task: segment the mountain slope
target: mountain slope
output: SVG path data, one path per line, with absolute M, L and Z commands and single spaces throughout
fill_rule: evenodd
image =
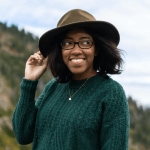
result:
M 4 23 L 0 23 L 0 96 L 0 146 L 0 150 L 8 149 L 13 150 L 31 149 L 31 146 L 21 146 L 17 143 L 12 130 L 11 119 L 12 113 L 16 104 L 18 100 L 19 94 L 19 90 L 20 82 L 24 75 L 24 71 L 25 63 L 28 57 L 33 53 L 37 51 L 38 38 L 30 33 L 27 33 L 23 30 L 19 30 L 17 26 L 13 25 L 9 27 Z M 37 94 L 38 93 L 42 90 L 43 86 L 51 77 L 51 76 L 50 72 L 47 72 L 43 77 L 39 83 L 38 90 Z

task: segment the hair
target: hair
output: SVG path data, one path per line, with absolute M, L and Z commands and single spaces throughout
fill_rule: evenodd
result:
M 94 69 L 100 74 L 105 77 L 108 77 L 108 74 L 119 74 L 122 72 L 121 67 L 122 69 L 123 58 L 122 60 L 121 53 L 123 51 L 117 48 L 117 44 L 113 41 L 105 38 L 101 36 L 92 30 L 90 29 L 84 28 L 85 31 L 93 37 L 93 39 L 95 46 L 95 51 L 96 55 L 94 59 L 93 66 Z M 62 53 L 61 51 L 62 49 L 60 44 L 64 38 L 67 32 L 66 31 L 60 35 L 53 41 L 57 41 L 55 42 L 54 42 L 48 55 L 48 60 L 49 66 L 53 76 L 57 79 L 58 82 L 63 83 L 68 82 L 71 78 L 72 74 L 65 64 L 62 57 Z

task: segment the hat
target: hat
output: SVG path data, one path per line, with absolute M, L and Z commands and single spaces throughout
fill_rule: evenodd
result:
M 94 31 L 99 35 L 113 42 L 117 45 L 119 44 L 119 42 L 120 38 L 119 33 L 115 26 L 108 22 L 104 21 L 97 21 L 94 17 L 94 16 L 87 12 L 83 10 L 79 9 L 74 9 L 67 12 L 67 13 L 62 16 L 57 25 L 57 27 L 48 31 L 41 36 L 39 40 L 39 50 L 41 51 L 42 55 L 46 57 L 51 50 L 52 45 L 60 34 L 69 29 L 74 28 L 83 27 L 89 28 Z

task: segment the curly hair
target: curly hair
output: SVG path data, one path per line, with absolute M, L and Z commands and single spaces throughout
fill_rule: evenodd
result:
M 96 55 L 94 59 L 93 66 L 93 67 L 97 72 L 105 77 L 108 77 L 108 74 L 119 74 L 123 71 L 121 69 L 123 61 L 121 54 L 122 50 L 118 49 L 116 43 L 112 41 L 101 36 L 95 32 L 92 31 L 94 30 L 84 28 L 84 29 L 87 33 L 93 37 L 93 40 L 95 45 L 95 49 Z M 63 83 L 68 82 L 71 78 L 72 74 L 65 64 L 62 57 L 62 53 L 61 51 L 62 49 L 60 44 L 64 38 L 67 32 L 64 33 L 62 33 L 57 39 L 53 40 L 57 42 L 54 42 L 51 48 L 51 51 L 49 51 L 48 58 L 49 67 L 51 71 L 53 76 L 57 79 L 58 82 Z

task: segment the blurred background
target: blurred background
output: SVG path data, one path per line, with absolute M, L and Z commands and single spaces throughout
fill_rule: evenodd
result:
M 45 0 L 42 1 L 38 0 L 18 0 L 14 1 L 6 0 L 0 0 L 0 150 L 26 150 L 31 149 L 31 145 L 23 146 L 17 144 L 12 130 L 11 117 L 19 96 L 19 84 L 24 75 L 24 68 L 27 58 L 33 53 L 38 50 L 38 41 L 40 36 L 45 32 L 56 27 L 58 21 L 62 15 L 71 9 L 78 8 L 83 9 L 94 15 L 97 20 L 107 21 L 116 26 L 120 33 L 120 43 L 118 47 L 124 51 L 123 60 L 124 58 L 124 64 L 123 73 L 120 75 L 111 76 L 120 83 L 124 87 L 129 103 L 131 118 L 131 124 L 129 142 L 129 150 L 146 150 L 150 149 L 150 71 L 150 57 L 149 59 L 150 51 L 150 1 L 148 0 L 105 0 L 106 1 L 98 0 L 84 0 L 80 1 L 74 0 L 57 0 L 53 1 Z M 49 81 L 52 77 L 50 71 L 47 71 L 38 84 L 37 96 L 40 93 L 45 83 Z

